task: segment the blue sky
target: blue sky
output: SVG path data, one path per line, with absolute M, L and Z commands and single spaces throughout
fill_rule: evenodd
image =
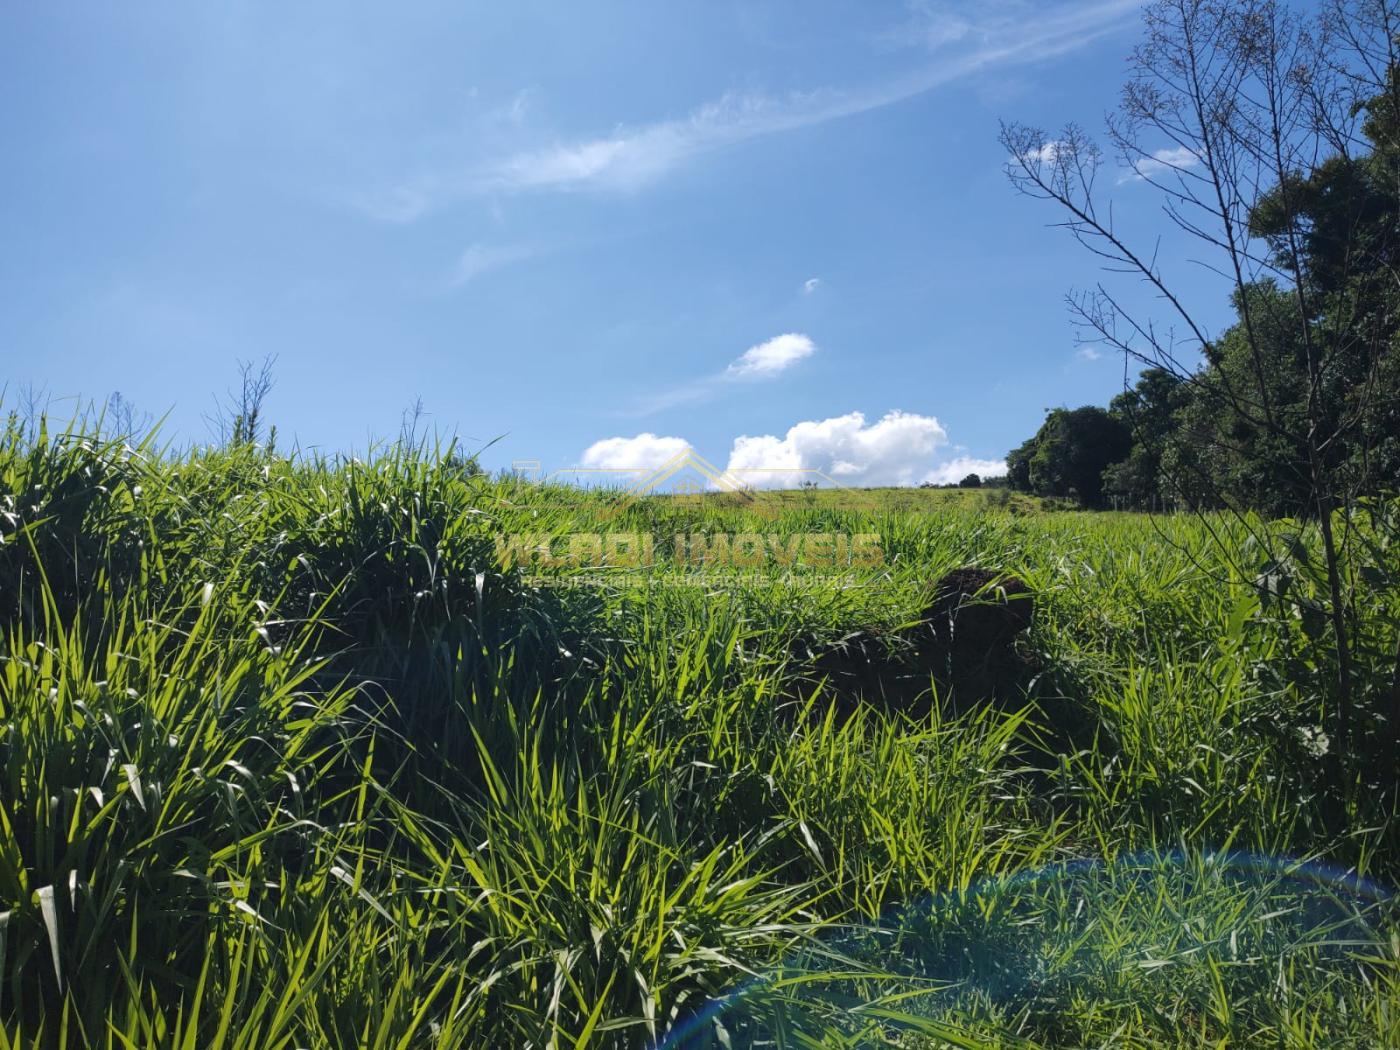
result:
M 270 411 L 286 443 L 349 451 L 396 432 L 404 408 L 421 395 L 431 425 L 487 450 L 488 465 L 646 467 L 687 444 L 719 466 L 821 469 L 850 484 L 915 483 L 994 464 L 1038 426 L 1045 407 L 1107 401 L 1123 384 L 1123 361 L 1077 348 L 1062 296 L 1099 278 L 1092 260 L 1055 229 L 1047 206 L 1014 195 L 1001 171 L 997 119 L 1098 126 L 1114 102 L 1141 19 L 1136 2 L 657 2 L 565 4 L 517 1 L 507 4 L 8 4 L 0 12 L 0 336 L 8 398 L 33 385 L 63 404 L 116 392 L 167 421 L 170 437 L 203 441 L 212 396 L 232 383 L 237 358 L 278 357 Z M 1171 275 L 1217 324 L 1226 318 L 1223 292 L 1170 236 L 1163 247 Z M 1141 180 L 1109 177 L 1121 222 L 1147 231 L 1160 222 L 1157 200 Z

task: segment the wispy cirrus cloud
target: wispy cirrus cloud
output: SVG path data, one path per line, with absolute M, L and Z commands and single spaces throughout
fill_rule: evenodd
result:
M 778 95 L 733 92 L 695 108 L 688 116 L 632 126 L 619 125 L 610 133 L 526 149 L 454 170 L 423 171 L 379 192 L 358 195 L 354 202 L 366 213 L 385 221 L 409 222 L 465 197 L 480 193 L 564 191 L 592 188 L 626 190 L 645 185 L 699 157 L 750 140 L 853 116 L 904 101 L 974 74 L 1006 66 L 1032 63 L 1071 53 L 1122 27 L 1140 6 L 1142 0 L 1099 0 L 1091 3 L 1062 2 L 1049 8 L 1003 3 L 993 14 L 949 15 L 940 22 L 937 8 L 897 34 L 909 43 L 924 43 L 932 56 L 913 71 L 877 84 L 854 89 L 829 88 Z
M 460 288 L 485 274 L 528 259 L 540 254 L 540 249 L 531 244 L 490 244 L 477 242 L 468 246 L 459 257 L 449 276 L 448 283 L 451 288 Z
M 749 348 L 736 358 L 722 371 L 648 397 L 629 415 L 646 416 L 682 404 L 703 400 L 714 396 L 727 386 L 740 382 L 772 380 L 818 350 L 812 338 L 800 333 L 784 333 Z

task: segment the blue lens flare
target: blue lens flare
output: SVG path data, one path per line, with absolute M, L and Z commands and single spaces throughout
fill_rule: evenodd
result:
M 1063 944 L 1089 938 L 1101 915 L 1140 909 L 1154 914 L 1141 923 L 1144 949 L 1169 928 L 1164 915 L 1178 928 L 1190 925 L 1226 892 L 1240 913 L 1239 924 L 1284 923 L 1296 938 L 1337 954 L 1372 945 L 1400 919 L 1400 899 L 1392 888 L 1327 862 L 1235 851 L 1175 851 L 1067 861 L 971 882 L 967 887 L 901 903 L 870 922 L 837 926 L 810 942 L 796 944 L 782 965 L 753 977 L 680 1020 L 652 1047 L 656 1050 L 695 1050 L 700 1047 L 769 1045 L 779 1040 L 783 1029 L 802 1031 L 805 1018 L 854 1029 L 860 1022 L 901 1024 L 901 1006 L 920 1000 L 926 1005 L 976 995 L 998 1002 L 1033 995 L 1043 975 L 1037 972 L 1038 948 L 1051 941 Z M 1233 951 L 1233 942 L 1215 948 Z M 1039 920 L 1055 920 L 1049 929 Z

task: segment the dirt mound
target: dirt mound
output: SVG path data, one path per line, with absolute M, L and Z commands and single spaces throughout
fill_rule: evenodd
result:
M 919 718 L 927 715 L 935 695 L 956 710 L 997 699 L 1016 700 L 1028 675 L 1028 664 L 1017 650 L 1015 641 L 1031 626 L 1035 600 L 1029 586 L 1015 576 L 979 568 L 960 568 L 946 574 L 935 586 L 933 602 L 925 612 L 919 625 L 899 633 L 853 632 L 837 640 L 801 648 L 794 656 L 801 669 L 799 696 L 817 687 L 844 719 L 860 704 Z
M 924 636 L 919 647 L 934 677 L 943 684 L 951 701 L 960 707 L 1008 695 L 1024 675 L 1025 663 L 1016 649 L 1016 639 L 1031 627 L 1034 614 L 1034 595 L 1028 585 L 1018 577 L 984 568 L 966 567 L 952 570 L 937 582 L 933 604 L 924 612 L 923 625 Z
M 1031 627 L 1034 613 L 1034 597 L 1028 585 L 1017 577 L 982 568 L 967 567 L 952 570 L 940 579 L 936 587 L 934 601 L 923 617 L 938 640 L 958 656 L 973 656 L 1012 645 L 1017 635 Z
M 882 709 L 916 713 L 914 707 L 920 695 L 929 693 L 929 675 L 911 658 L 914 654 L 909 642 L 897 634 L 885 634 L 868 631 L 855 631 L 839 639 L 815 646 L 807 655 L 803 680 L 807 687 L 820 687 L 837 709 L 838 720 L 845 720 L 859 704 L 873 705 Z

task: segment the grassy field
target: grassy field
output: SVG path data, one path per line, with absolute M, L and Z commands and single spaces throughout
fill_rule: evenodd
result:
M 291 460 L 248 448 L 173 455 L 80 429 L 37 433 L 12 420 L 0 453 L 0 1047 L 218 1048 L 707 1046 L 1098 1047 L 1375 1047 L 1400 1045 L 1400 854 L 1392 754 L 1382 744 L 1400 614 L 1398 509 L 1378 503 L 1346 530 L 1361 699 L 1357 754 L 1340 764 L 1327 737 L 1332 656 L 1317 613 L 1318 578 L 1305 525 L 1046 511 L 984 492 L 888 492 L 854 508 L 835 494 L 784 493 L 754 504 L 555 489 L 472 473 L 457 456 L 394 448 L 362 461 Z M 1019 574 L 1036 593 L 1019 698 L 947 705 L 915 720 L 862 704 L 842 718 L 804 656 L 855 632 L 894 641 L 919 621 L 943 572 L 971 564 Z M 879 561 L 828 565 L 698 562 L 665 547 L 643 565 L 573 539 L 617 532 L 655 536 L 878 536 Z M 502 558 L 502 536 L 541 536 L 578 557 Z
M 726 493 L 703 494 L 697 497 L 674 496 L 673 501 L 695 500 L 724 505 L 736 510 L 751 505 L 758 515 L 814 509 L 822 509 L 876 513 L 890 512 L 927 513 L 952 510 L 973 511 L 993 511 L 1016 514 L 1033 512 L 1047 508 L 1047 501 L 1039 497 L 998 487 L 973 488 L 876 488 L 854 489 L 825 486 L 807 490 L 796 488 L 756 491 L 744 498 Z

